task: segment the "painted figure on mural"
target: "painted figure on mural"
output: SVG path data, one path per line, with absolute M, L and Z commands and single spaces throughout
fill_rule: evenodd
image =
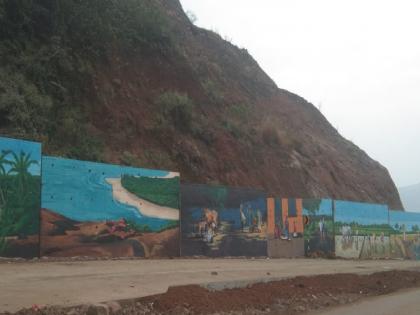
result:
M 356 250 L 360 249 L 359 248 L 359 230 L 357 229 L 355 233 L 356 233 Z
M 242 232 L 244 232 L 244 229 L 246 225 L 247 221 L 247 219 L 244 213 L 243 209 L 243 205 L 241 202 L 240 208 L 240 212 L 241 228 Z
M 323 216 L 322 218 L 319 222 L 319 226 L 320 240 L 322 243 L 325 239 L 325 221 Z
M 253 216 L 254 218 L 253 210 L 251 206 L 248 206 L 248 226 L 252 227 L 253 223 Z
M 181 187 L 182 207 L 181 215 L 183 220 L 181 227 L 181 253 L 186 256 L 201 255 L 213 257 L 228 256 L 267 256 L 267 199 L 263 192 L 246 189 L 220 186 L 196 185 L 185 185 Z M 197 232 L 197 225 L 201 225 L 202 234 Z
M 262 216 L 261 209 L 260 211 L 258 208 L 257 213 L 258 224 L 257 225 L 259 234 L 262 230 Z
M 281 221 L 279 221 L 279 223 L 278 221 L 276 225 L 275 223 L 274 234 L 275 239 L 280 239 L 281 235 Z
M 284 234 L 286 239 L 290 239 L 289 232 L 289 220 L 288 216 L 286 216 L 284 224 Z
M 218 212 L 215 210 L 213 210 L 206 208 L 203 209 L 202 220 L 198 223 L 198 227 L 199 233 L 203 239 L 206 243 L 212 243 L 214 237 L 217 233 L 218 225 Z
M 297 238 L 298 236 L 297 228 L 296 223 L 296 221 L 293 221 L 293 238 Z

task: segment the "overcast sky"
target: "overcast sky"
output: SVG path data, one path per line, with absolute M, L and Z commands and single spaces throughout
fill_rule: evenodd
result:
M 184 10 L 194 12 L 198 19 L 196 25 L 215 30 L 235 44 L 248 50 L 270 76 L 274 79 L 278 86 L 298 94 L 317 106 L 342 135 L 351 140 L 388 168 L 398 187 L 420 182 L 420 1 L 414 0 L 255 0 L 181 0 Z

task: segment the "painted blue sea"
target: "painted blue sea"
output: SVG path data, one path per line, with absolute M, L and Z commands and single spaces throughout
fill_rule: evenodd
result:
M 406 229 L 407 232 L 411 232 L 413 227 L 415 225 L 420 228 L 420 213 L 407 212 L 399 211 L 390 211 L 389 215 L 390 217 L 390 223 L 391 227 L 395 227 L 396 223 L 400 226 L 405 225 Z
M 38 164 L 31 164 L 28 170 L 31 175 L 37 176 L 41 175 L 41 143 L 27 141 L 8 138 L 0 137 L 0 154 L 4 151 L 11 151 L 19 155 L 22 152 L 27 155 L 29 154 L 32 160 L 38 161 Z M 6 156 L 6 160 L 12 161 L 14 157 L 10 154 Z M 6 172 L 10 170 L 11 166 L 9 165 L 4 165 Z
M 114 165 L 73 160 L 50 157 L 43 157 L 42 174 L 43 187 L 42 194 L 42 207 L 53 211 L 66 217 L 80 222 L 89 221 L 94 221 L 117 220 L 123 218 L 134 221 L 139 224 L 147 224 L 151 230 L 155 231 L 159 230 L 167 224 L 168 220 L 145 217 L 134 207 L 115 201 L 112 195 L 112 186 L 106 182 L 106 178 L 119 178 L 125 174 L 135 176 L 160 177 L 166 176 L 170 172 L 155 170 L 143 169 Z
M 337 222 L 350 223 L 355 222 L 361 225 L 377 225 L 388 224 L 388 208 L 386 205 L 363 203 L 354 202 L 346 201 L 335 201 L 335 221 Z

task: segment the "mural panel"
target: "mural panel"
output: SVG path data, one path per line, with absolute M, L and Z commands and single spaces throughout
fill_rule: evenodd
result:
M 41 144 L 32 142 L 3 138 L 0 137 L 0 256 L 31 258 L 39 255 L 39 221 L 40 201 L 41 191 L 40 187 L 41 181 L 40 173 L 41 167 Z
M 394 258 L 400 258 L 420 260 L 420 213 L 414 213 L 399 211 L 389 211 L 390 225 L 392 229 L 391 236 L 391 256 Z
M 388 207 L 385 205 L 351 202 L 347 201 L 335 201 L 335 246 L 336 256 L 347 258 L 365 259 L 376 258 L 385 258 L 390 256 L 390 235 L 392 230 L 388 223 Z
M 303 199 L 304 230 L 305 250 L 305 255 L 311 257 L 330 257 L 334 256 L 334 246 L 335 248 L 334 232 L 333 201 L 329 199 Z
M 291 199 L 267 198 L 268 212 L 268 253 L 269 257 L 277 258 L 298 257 L 304 256 L 304 241 L 303 236 L 304 232 L 302 210 L 302 199 Z
M 267 210 L 265 193 L 248 189 L 201 185 L 181 185 L 181 228 L 182 232 L 181 249 L 182 256 L 208 256 L 212 257 L 231 256 L 267 256 Z
M 44 256 L 104 256 L 121 257 L 126 256 L 149 257 L 179 256 L 179 173 L 143 169 L 49 157 L 43 157 L 43 180 L 42 203 L 41 251 Z

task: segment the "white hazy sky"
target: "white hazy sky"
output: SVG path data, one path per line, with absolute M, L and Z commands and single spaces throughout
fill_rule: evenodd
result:
M 196 25 L 209 29 L 215 30 L 238 46 L 246 48 L 268 74 L 274 79 L 278 86 L 300 95 L 318 107 L 343 136 L 351 140 L 388 168 L 398 187 L 420 182 L 420 1 L 416 0 L 235 0 L 181 0 L 184 10 L 193 12 L 197 17 Z

